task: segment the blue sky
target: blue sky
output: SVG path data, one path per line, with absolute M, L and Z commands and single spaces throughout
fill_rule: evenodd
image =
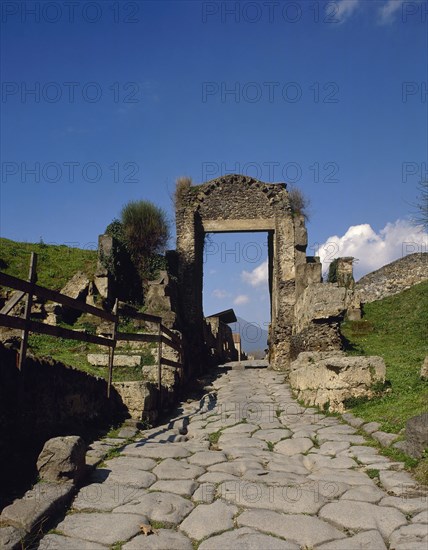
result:
M 357 276 L 410 251 L 427 250 L 427 237 L 409 224 L 418 182 L 427 172 L 427 2 L 340 0 L 332 2 L 305 0 L 292 2 L 203 2 L 199 1 L 79 2 L 72 8 L 68 2 L 1 2 L 1 181 L 0 236 L 22 241 L 67 243 L 92 248 L 98 236 L 128 200 L 149 199 L 165 209 L 173 221 L 172 194 L 176 177 L 188 174 L 197 184 L 227 172 L 247 173 L 264 181 L 286 181 L 300 187 L 311 200 L 308 255 L 317 250 L 326 264 L 335 255 L 357 255 Z M 268 322 L 269 312 L 263 256 L 247 258 L 253 242 L 265 253 L 265 235 L 242 235 L 214 236 L 218 252 L 207 255 L 204 286 L 206 314 L 233 306 L 240 316 L 261 324 Z M 222 256 L 222 250 L 235 250 L 239 243 L 240 251 Z

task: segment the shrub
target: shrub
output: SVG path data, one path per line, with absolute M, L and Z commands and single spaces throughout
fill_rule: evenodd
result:
M 164 251 L 170 236 L 168 219 L 164 211 L 148 201 L 132 201 L 123 207 L 121 214 L 121 219 L 126 245 L 139 272 L 145 278 L 149 261 L 151 257 Z
M 174 204 L 176 208 L 182 206 L 183 202 L 183 198 L 186 193 L 192 185 L 192 178 L 185 176 L 177 178 L 176 185 L 174 196 Z
M 299 189 L 295 187 L 291 186 L 288 191 L 289 200 L 291 209 L 294 214 L 302 215 L 306 221 L 309 219 L 308 208 L 310 204 L 309 198 Z

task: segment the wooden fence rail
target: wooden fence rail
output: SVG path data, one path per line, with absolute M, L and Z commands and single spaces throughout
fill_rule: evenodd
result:
M 117 342 L 123 341 L 146 342 L 154 342 L 158 344 L 158 381 L 159 399 L 158 406 L 160 411 L 162 406 L 162 365 L 180 369 L 182 378 L 183 360 L 183 350 L 181 338 L 174 332 L 163 325 L 161 317 L 137 312 L 126 306 L 119 309 L 117 299 L 111 312 L 109 312 L 36 284 L 37 255 L 33 252 L 31 257 L 29 277 L 28 281 L 0 272 L 0 286 L 8 287 L 17 291 L 6 303 L 0 311 L 0 326 L 22 330 L 18 367 L 21 371 L 25 363 L 29 332 L 96 344 L 107 347 L 109 351 L 108 395 L 110 398 L 114 364 L 114 354 Z M 31 310 L 34 296 L 46 299 L 94 316 L 112 323 L 111 337 L 101 336 L 31 320 Z M 118 328 L 121 314 L 156 325 L 157 329 L 156 334 L 119 332 Z M 162 343 L 179 353 L 179 360 L 175 361 L 162 357 Z M 18 304 L 21 299 L 25 299 L 25 310 L 24 317 L 18 317 L 10 315 L 11 310 Z

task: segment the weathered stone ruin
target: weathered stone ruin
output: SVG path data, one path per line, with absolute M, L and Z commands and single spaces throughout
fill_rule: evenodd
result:
M 269 284 L 271 303 L 271 322 L 269 334 L 270 364 L 276 369 L 289 369 L 290 361 L 301 351 L 310 350 L 323 351 L 341 348 L 341 342 L 338 326 L 348 307 L 358 310 L 359 303 L 347 276 L 345 286 L 334 284 L 322 284 L 320 258 L 306 257 L 307 235 L 304 218 L 301 213 L 293 211 L 285 184 L 268 184 L 243 175 L 227 175 L 197 186 L 182 189 L 176 209 L 180 328 L 186 338 L 190 370 L 197 370 L 205 359 L 202 301 L 203 253 L 205 234 L 220 232 L 266 232 L 269 252 Z
M 357 282 L 356 287 L 363 303 L 368 303 L 377 300 L 402 292 L 416 284 L 420 283 L 428 279 L 428 252 L 421 252 L 407 255 L 384 266 L 364 276 Z

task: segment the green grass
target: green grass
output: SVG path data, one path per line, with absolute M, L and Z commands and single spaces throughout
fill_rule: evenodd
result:
M 65 245 L 47 245 L 42 242 L 38 243 L 25 243 L 12 241 L 4 238 L 0 238 L 0 270 L 10 275 L 23 279 L 28 279 L 29 266 L 31 251 L 38 254 L 37 266 L 38 284 L 51 289 L 59 291 L 76 272 L 80 270 L 86 273 L 89 279 L 93 279 L 97 264 L 97 251 L 69 247 Z
M 384 431 L 396 433 L 405 426 L 406 421 L 411 417 L 426 411 L 428 407 L 428 383 L 420 380 L 419 373 L 425 356 L 428 352 L 427 338 L 428 316 L 428 280 L 399 294 L 364 306 L 364 318 L 360 321 L 348 321 L 342 324 L 342 332 L 349 342 L 347 353 L 351 355 L 379 355 L 383 357 L 387 366 L 386 377 L 388 382 L 386 390 L 378 391 L 378 396 L 366 402 L 355 401 L 349 409 L 355 415 L 367 421 L 379 421 Z
M 85 372 L 91 375 L 100 377 L 108 380 L 108 367 L 99 367 L 91 365 L 87 360 L 88 353 L 99 353 L 108 354 L 108 348 L 102 348 L 95 344 L 77 341 L 68 339 L 37 334 L 30 334 L 28 344 L 30 352 L 39 357 L 48 357 Z M 135 381 L 142 380 L 142 375 L 141 366 L 134 367 L 114 367 L 113 372 L 113 381 Z M 73 326 L 61 322 L 61 326 L 74 330 L 84 328 L 93 334 L 94 331 L 83 315 Z M 146 352 L 139 352 L 142 358 L 142 365 L 154 365 L 154 358 L 149 349 L 154 345 L 150 343 L 145 345 Z M 116 348 L 116 354 L 126 354 L 133 348 Z

